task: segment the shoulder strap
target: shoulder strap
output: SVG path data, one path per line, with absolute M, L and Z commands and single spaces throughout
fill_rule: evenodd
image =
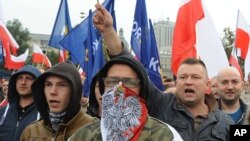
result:
M 9 103 L 8 103 L 5 109 L 4 115 L 3 115 L 0 120 L 0 124 L 1 126 L 4 121 L 6 117 L 9 107 Z

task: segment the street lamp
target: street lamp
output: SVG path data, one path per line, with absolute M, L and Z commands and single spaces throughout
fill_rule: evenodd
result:
M 85 13 L 84 12 L 80 12 L 81 17 L 80 15 L 80 17 L 81 19 L 85 18 Z

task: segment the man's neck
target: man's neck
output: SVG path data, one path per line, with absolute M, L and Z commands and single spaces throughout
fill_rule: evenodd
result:
M 207 104 L 203 103 L 201 104 L 198 106 L 199 105 L 191 106 L 186 107 L 191 114 L 194 116 L 192 117 L 201 116 L 205 116 L 209 114 L 209 108 Z
M 222 101 L 221 102 L 221 110 L 226 113 L 234 113 L 240 106 L 240 101 L 238 100 L 234 103 L 232 103 L 228 104 Z
M 19 102 L 20 106 L 24 108 L 25 107 L 32 104 L 33 102 L 33 97 L 31 96 L 27 96 L 23 97 L 25 96 L 20 96 L 20 101 Z

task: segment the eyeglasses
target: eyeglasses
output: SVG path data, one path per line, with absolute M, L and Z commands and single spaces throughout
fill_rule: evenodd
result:
M 103 78 L 104 84 L 106 87 L 112 87 L 116 85 L 120 82 L 122 82 L 122 84 L 126 87 L 130 88 L 134 88 L 137 87 L 140 81 L 139 79 L 126 77 L 122 78 L 116 77 L 105 77 Z

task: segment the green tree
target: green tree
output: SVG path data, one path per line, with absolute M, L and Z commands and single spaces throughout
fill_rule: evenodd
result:
M 235 37 L 233 31 L 228 27 L 223 29 L 224 35 L 224 37 L 222 39 L 222 43 L 225 50 L 228 58 L 229 58 L 229 57 L 231 53 L 233 45 L 234 47 L 234 43 Z
M 233 47 L 234 47 L 235 43 L 234 44 L 235 38 L 235 36 L 233 31 L 228 27 L 226 29 L 225 27 L 223 31 L 224 33 L 224 37 L 222 39 L 222 43 L 223 45 L 228 58 L 229 58 L 230 55 Z M 244 60 L 239 57 L 238 56 L 238 60 L 242 70 L 244 73 L 243 69 L 244 71 Z
M 12 21 L 7 21 L 6 26 L 12 35 L 13 37 L 17 42 L 19 46 L 18 52 L 18 56 L 19 55 L 25 52 L 27 48 L 30 48 L 30 53 L 32 53 L 32 49 L 29 43 L 27 43 L 31 40 L 30 35 L 30 33 L 28 29 L 23 27 L 21 22 L 17 19 L 13 19 Z M 58 63 L 58 54 L 54 49 L 48 48 L 48 50 L 46 54 L 50 60 L 52 64 L 52 65 Z M 30 54 L 26 61 L 26 64 L 32 64 L 32 54 Z M 47 50 L 47 46 L 41 46 L 41 48 L 46 48 Z
M 18 55 L 19 55 L 23 53 L 24 53 L 27 48 L 31 48 L 30 47 L 28 43 L 28 41 L 30 41 L 29 33 L 30 35 L 30 33 L 28 29 L 23 27 L 21 22 L 17 19 L 13 19 L 12 21 L 7 21 L 6 26 L 8 30 L 9 30 L 13 37 L 15 39 L 19 46 L 18 53 L 17 51 Z
M 58 64 L 59 53 L 58 55 L 58 50 L 50 49 L 52 50 L 49 50 L 46 54 L 50 60 L 52 65 L 56 64 L 57 62 Z

